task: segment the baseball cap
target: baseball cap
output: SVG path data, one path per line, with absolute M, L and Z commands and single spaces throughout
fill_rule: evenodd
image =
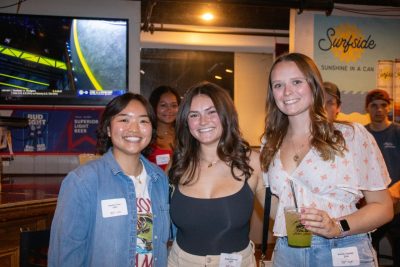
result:
M 369 104 L 369 103 L 375 100 L 381 100 L 385 101 L 390 104 L 391 99 L 389 95 L 385 90 L 379 89 L 376 89 L 369 91 L 366 97 L 366 108 Z
M 340 91 L 336 84 L 335 84 L 331 82 L 325 81 L 327 82 L 323 82 L 323 86 L 326 93 L 333 96 L 337 99 L 338 104 L 342 103 L 341 102 L 341 98 Z

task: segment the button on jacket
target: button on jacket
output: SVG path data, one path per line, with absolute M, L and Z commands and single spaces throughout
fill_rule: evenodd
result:
M 62 182 L 56 210 L 51 228 L 51 232 L 48 264 L 52 267 L 61 267 L 65 266 L 72 267 L 86 266 L 105 267 L 116 267 L 135 266 L 137 213 L 136 208 L 136 198 L 134 185 L 131 179 L 122 172 L 113 155 L 111 148 L 108 152 L 98 159 L 81 166 L 70 172 Z M 153 213 L 153 259 L 155 267 L 162 267 L 167 266 L 167 242 L 169 235 L 170 223 L 168 197 L 168 180 L 163 171 L 141 156 L 141 160 L 148 175 L 148 187 Z M 126 199 L 127 215 L 114 216 L 103 218 L 101 200 L 114 200 L 117 199 Z

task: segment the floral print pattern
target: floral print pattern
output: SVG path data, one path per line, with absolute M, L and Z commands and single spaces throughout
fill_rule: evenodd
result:
M 346 147 L 348 148 L 343 157 L 336 156 L 334 161 L 324 161 L 319 155 L 317 149 L 311 148 L 297 168 L 290 174 L 285 171 L 280 160 L 280 150 L 278 150 L 271 164 L 267 173 L 264 173 L 264 180 L 266 185 L 271 187 L 271 192 L 279 197 L 279 202 L 273 231 L 275 236 L 286 236 L 286 231 L 284 215 L 284 206 L 294 206 L 293 195 L 290 186 L 290 180 L 293 181 L 296 196 L 299 207 L 311 207 L 326 211 L 332 218 L 336 218 L 350 214 L 356 211 L 356 203 L 363 197 L 362 190 L 372 191 L 385 189 L 391 181 L 381 153 L 372 135 L 361 125 L 357 123 L 352 123 L 353 127 L 343 124 L 335 123 L 335 128 L 342 132 L 346 142 Z

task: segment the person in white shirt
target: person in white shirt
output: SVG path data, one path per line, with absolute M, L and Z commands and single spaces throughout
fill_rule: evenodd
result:
M 273 231 L 277 239 L 273 256 L 273 266 L 309 266 L 337 266 L 345 261 L 353 266 L 377 266 L 376 256 L 367 233 L 391 220 L 393 216 L 392 199 L 386 188 L 390 180 L 383 158 L 374 139 L 361 124 L 335 123 L 328 121 L 324 104 L 324 96 L 321 75 L 313 60 L 303 54 L 292 53 L 283 55 L 276 60 L 271 68 L 268 85 L 264 139 L 265 140 L 260 156 L 265 182 L 279 199 Z M 304 248 L 290 247 L 287 241 L 284 212 L 284 206 L 294 206 L 294 194 L 301 211 L 300 220 L 306 229 L 312 232 L 311 247 Z M 357 202 L 364 197 L 367 204 L 360 209 L 356 209 Z M 293 191 L 289 184 L 293 183 Z

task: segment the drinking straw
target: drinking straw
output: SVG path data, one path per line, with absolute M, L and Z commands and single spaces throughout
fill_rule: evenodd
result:
M 294 189 L 294 185 L 292 180 L 290 180 L 290 184 L 293 197 L 296 210 L 298 209 L 298 206 L 296 197 Z

